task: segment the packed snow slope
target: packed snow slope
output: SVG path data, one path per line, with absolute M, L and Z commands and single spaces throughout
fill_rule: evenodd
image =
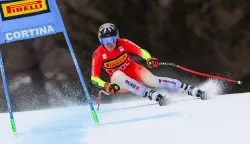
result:
M 12 134 L 9 121 L 8 113 L 0 114 L 0 144 L 129 144 L 158 144 L 156 143 L 167 144 L 250 144 L 250 140 L 249 136 L 250 132 L 250 93 L 244 93 L 225 95 L 215 95 L 222 87 L 212 82 L 208 82 L 201 86 L 210 91 L 213 96 L 212 99 L 205 101 L 188 96 L 170 94 L 172 103 L 166 107 L 161 107 L 157 104 L 146 99 L 133 99 L 126 101 L 109 104 L 102 104 L 98 112 L 98 116 L 100 121 L 99 125 L 94 124 L 90 111 L 89 106 L 74 106 L 63 108 L 24 112 L 14 113 L 17 127 L 17 138 Z

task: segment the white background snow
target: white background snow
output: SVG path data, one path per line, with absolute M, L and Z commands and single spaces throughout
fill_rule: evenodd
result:
M 178 95 L 170 95 L 172 102 L 169 106 L 161 107 L 155 103 L 143 98 L 109 104 L 102 104 L 98 113 L 100 124 L 96 125 L 93 121 L 89 106 L 73 106 L 65 108 L 51 109 L 36 111 L 14 113 L 14 117 L 17 125 L 17 137 L 14 136 L 11 130 L 8 113 L 4 113 L 0 114 L 0 144 L 154 144 L 158 143 L 165 144 L 250 144 L 250 93 L 244 93 L 214 96 L 223 88 L 216 83 L 210 81 L 201 86 L 205 89 L 209 90 L 210 95 L 214 95 L 212 99 L 205 101 L 188 96 Z

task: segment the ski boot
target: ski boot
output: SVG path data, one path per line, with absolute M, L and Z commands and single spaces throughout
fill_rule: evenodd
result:
M 206 92 L 205 91 L 201 91 L 200 88 L 197 92 L 196 96 L 200 98 L 202 99 L 200 100 L 205 100 L 209 99 L 209 98 Z
M 199 89 L 193 86 L 187 84 L 183 84 L 183 82 L 180 88 L 180 89 L 182 92 L 187 94 L 191 96 L 196 96 L 196 97 L 201 99 L 202 100 L 207 100 L 209 98 L 206 92 Z
M 160 94 L 159 93 L 156 99 L 157 103 L 158 101 L 160 106 L 164 106 L 168 104 L 169 102 L 169 101 L 166 96 L 164 96 Z
M 147 89 L 146 89 L 143 97 L 147 97 L 151 100 L 158 102 L 160 106 L 164 106 L 168 104 L 169 102 L 169 101 L 166 96 L 159 93 L 154 90 L 153 90 L 149 88 Z

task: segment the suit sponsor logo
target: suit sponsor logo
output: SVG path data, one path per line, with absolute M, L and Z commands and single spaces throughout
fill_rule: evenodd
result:
M 103 59 L 107 59 L 107 55 L 106 54 L 102 54 Z
M 126 80 L 125 83 L 131 87 L 137 90 L 141 89 L 140 88 L 140 87 L 128 80 Z
M 124 51 L 124 49 L 121 45 L 119 48 L 120 52 Z
M 119 57 L 118 58 L 114 60 L 108 61 L 103 64 L 104 68 L 110 69 L 115 68 L 120 66 L 124 63 L 125 63 L 128 57 L 127 53 L 125 53 Z
M 159 79 L 159 83 L 163 83 L 162 82 L 166 83 L 170 83 L 175 85 L 177 84 L 173 81 L 165 80 Z

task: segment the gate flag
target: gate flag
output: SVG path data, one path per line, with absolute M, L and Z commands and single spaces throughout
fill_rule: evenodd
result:
M 95 110 L 90 97 L 88 91 L 85 81 L 82 74 L 74 52 L 70 41 L 59 10 L 57 5 L 56 0 L 18 0 L 14 1 L 6 0 L 0 0 L 0 44 L 6 43 L 10 43 L 16 41 L 25 40 L 54 34 L 59 33 L 63 33 L 67 43 L 70 53 L 72 57 L 82 85 L 84 91 L 90 106 L 91 112 L 95 123 L 99 123 L 99 121 Z M 0 51 L 0 63 L 1 73 L 3 81 L 5 94 L 8 107 L 8 111 L 10 115 L 10 119 L 13 133 L 16 133 L 16 128 L 12 111 L 10 100 L 9 90 L 4 70 L 4 67 L 2 57 L 1 48 Z

